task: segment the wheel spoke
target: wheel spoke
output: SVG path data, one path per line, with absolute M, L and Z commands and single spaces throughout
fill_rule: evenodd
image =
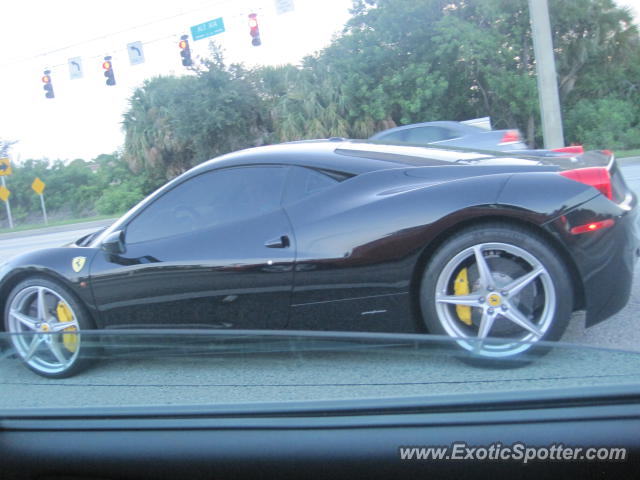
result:
M 59 338 L 52 338 L 48 345 L 50 350 L 56 358 L 63 366 L 67 364 L 69 360 L 65 357 L 60 348 L 59 342 Z
M 438 295 L 436 299 L 437 302 L 444 303 L 459 305 L 468 306 L 479 306 L 480 295 Z
M 495 315 L 490 315 L 485 311 L 483 311 L 478 332 L 478 338 L 483 339 L 487 338 L 492 327 L 495 319 Z
M 44 337 L 40 334 L 35 336 L 34 337 L 25 356 L 25 361 L 29 361 L 31 358 L 35 353 L 39 345 L 44 341 Z
M 483 345 L 485 340 L 488 336 L 495 319 L 495 315 L 489 315 L 486 310 L 483 311 L 478 332 L 477 339 L 473 347 L 474 353 L 479 354 L 482 350 Z
M 476 245 L 473 248 L 475 260 L 477 265 L 480 283 L 484 288 L 488 289 L 493 287 L 493 278 L 489 267 L 483 254 L 480 246 Z
M 75 321 L 67 322 L 60 322 L 50 325 L 52 333 L 53 332 L 58 332 L 68 329 L 66 328 L 75 327 L 77 330 L 79 327 L 78 322 L 74 320 Z
M 10 309 L 10 315 L 17 319 L 21 323 L 31 330 L 37 330 L 37 326 L 38 320 L 33 318 L 18 311 L 14 309 Z
M 539 276 L 539 275 L 545 271 L 544 267 L 538 266 L 533 270 L 522 276 L 514 280 L 504 287 L 504 291 L 506 291 L 509 296 L 515 296 L 523 289 Z
M 45 291 L 43 287 L 39 287 L 37 293 L 37 318 L 41 321 L 46 321 L 46 312 L 45 295 Z
M 542 337 L 542 332 L 516 308 L 510 304 L 508 310 L 501 312 L 501 315 L 505 317 L 514 323 L 527 330 L 532 333 L 538 337 Z

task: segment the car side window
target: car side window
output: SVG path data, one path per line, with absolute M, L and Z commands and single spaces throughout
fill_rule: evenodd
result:
M 450 130 L 436 126 L 428 126 L 424 127 L 418 127 L 405 130 L 407 132 L 405 141 L 409 143 L 422 144 L 435 142 L 454 138 Z
M 461 132 L 454 129 L 447 128 L 443 128 L 445 137 L 443 140 L 447 140 L 457 138 L 459 138 L 465 135 L 465 134 Z
M 281 166 L 260 166 L 258 167 L 240 167 L 209 171 L 188 179 L 154 201 L 129 223 L 126 230 L 126 243 L 138 243 L 206 229 L 221 224 L 243 220 L 271 212 L 280 207 L 287 170 Z
M 291 204 L 301 199 L 334 186 L 339 180 L 321 171 L 309 168 L 295 166 L 291 168 L 288 178 L 283 204 Z
M 405 130 L 398 130 L 385 135 L 377 139 L 377 140 L 381 140 L 395 142 L 407 142 L 406 137 L 407 131 Z

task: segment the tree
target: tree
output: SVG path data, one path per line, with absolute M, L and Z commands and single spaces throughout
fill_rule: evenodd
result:
M 130 107 L 124 116 L 125 141 L 124 158 L 134 172 L 145 170 L 155 178 L 169 179 L 205 160 L 230 151 L 263 143 L 266 132 L 261 102 L 249 78 L 249 72 L 239 65 L 225 66 L 218 49 L 214 48 L 212 59 L 206 61 L 201 69 L 194 75 L 180 77 L 164 76 L 145 81 L 142 87 L 136 90 L 130 100 Z
M 533 147 L 540 144 L 539 113 L 535 65 L 527 0 L 354 0 L 351 20 L 327 48 L 303 60 L 302 66 L 263 67 L 249 71 L 236 64 L 226 68 L 219 50 L 214 48 L 211 60 L 189 77 L 162 77 L 149 81 L 134 93 L 124 124 L 126 135 L 125 158 L 134 171 L 146 170 L 159 178 L 169 178 L 208 158 L 246 146 L 311 138 L 338 137 L 366 138 L 377 131 L 402 124 L 439 120 L 462 120 L 490 115 L 494 128 L 519 128 Z M 551 20 L 567 142 L 586 142 L 595 147 L 633 147 L 640 143 L 635 133 L 640 121 L 639 111 L 631 106 L 640 102 L 640 40 L 628 11 L 616 7 L 612 0 L 566 0 L 551 2 Z M 581 115 L 586 115 L 590 120 L 581 124 Z
M 343 34 L 322 55 L 333 70 L 344 72 L 341 82 L 364 111 L 379 119 L 390 116 L 392 121 L 400 124 L 443 119 L 459 120 L 479 116 L 490 116 L 496 128 L 519 128 L 526 132 L 530 144 L 535 144 L 538 107 L 534 60 L 527 0 L 360 0 L 354 3 L 354 14 Z M 638 65 L 638 33 L 627 10 L 616 7 L 611 0 L 565 0 L 552 3 L 551 19 L 564 110 L 569 112 L 579 98 L 605 98 L 614 87 L 616 99 L 636 92 Z

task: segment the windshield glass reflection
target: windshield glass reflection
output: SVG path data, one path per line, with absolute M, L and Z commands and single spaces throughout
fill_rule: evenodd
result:
M 8 334 L 1 334 L 2 354 L 0 362 L 0 409 L 193 405 L 205 405 L 373 398 L 377 399 L 454 394 L 466 397 L 484 392 L 544 391 L 545 389 L 611 385 L 637 385 L 640 380 L 640 355 L 635 353 L 548 343 L 538 344 L 525 354 L 510 360 L 481 360 L 456 348 L 455 340 L 433 336 L 302 332 L 296 333 L 175 330 L 160 330 L 151 332 L 105 331 L 82 333 L 84 347 L 90 346 L 95 363 L 86 371 L 68 379 L 46 379 L 31 372 L 18 360 Z M 540 357 L 542 348 L 552 350 Z

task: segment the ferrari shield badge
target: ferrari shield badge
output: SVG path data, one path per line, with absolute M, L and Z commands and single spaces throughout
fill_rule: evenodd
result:
M 76 273 L 81 271 L 84 266 L 86 261 L 86 257 L 82 256 L 77 256 L 79 257 L 74 257 L 72 260 L 72 268 Z

